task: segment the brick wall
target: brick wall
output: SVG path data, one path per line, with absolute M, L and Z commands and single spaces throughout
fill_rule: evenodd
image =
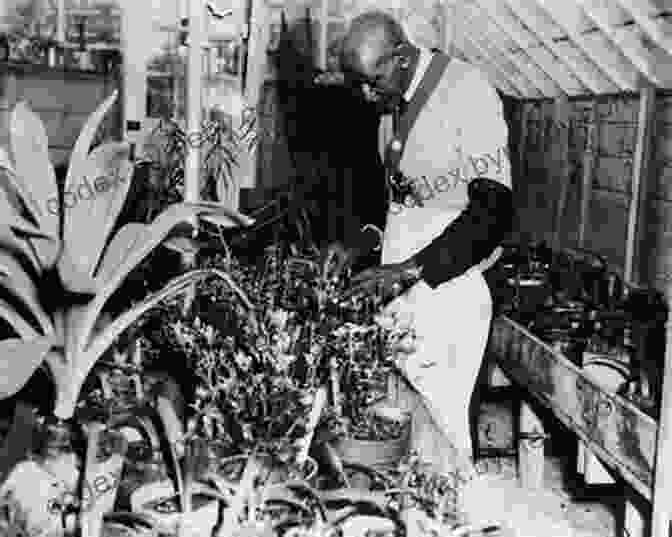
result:
M 524 122 L 523 137 L 515 140 L 520 169 L 514 178 L 519 218 L 517 235 L 551 242 L 561 181 L 569 183 L 567 204 L 561 219 L 560 244 L 566 247 L 577 247 L 580 215 L 580 193 L 585 168 L 590 165 L 591 150 L 598 148 L 589 174 L 592 186 L 589 216 L 586 225 L 585 247 L 603 255 L 616 266 L 624 267 L 628 211 L 632 196 L 632 177 L 639 105 L 639 97 L 622 95 L 576 100 L 569 103 L 569 122 L 560 126 L 557 104 L 550 100 L 518 103 L 517 120 Z M 672 277 L 672 134 L 672 96 L 658 95 L 656 101 L 653 153 L 648 173 L 643 179 L 648 187 L 648 197 L 645 209 L 646 226 L 638 262 L 643 282 L 663 289 Z M 568 159 L 564 163 L 553 156 L 564 142 L 569 144 Z M 592 139 L 587 139 L 592 125 Z

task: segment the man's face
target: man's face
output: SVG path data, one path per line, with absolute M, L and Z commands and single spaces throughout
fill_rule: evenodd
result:
M 403 97 L 404 89 L 402 70 L 398 67 L 403 59 L 397 49 L 385 44 L 383 39 L 374 37 L 365 41 L 358 47 L 357 62 L 353 69 L 349 74 L 352 83 L 360 85 L 367 101 L 374 103 L 386 111 L 396 107 Z

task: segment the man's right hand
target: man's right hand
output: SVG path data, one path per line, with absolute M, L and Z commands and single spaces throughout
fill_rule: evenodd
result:
M 322 259 L 322 273 L 325 278 L 335 279 L 340 277 L 344 270 L 352 264 L 356 257 L 356 251 L 353 249 L 347 249 L 341 242 L 334 242 L 329 245 L 323 254 Z

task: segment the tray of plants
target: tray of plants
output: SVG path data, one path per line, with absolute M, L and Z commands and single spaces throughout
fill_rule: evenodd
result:
M 402 400 L 391 396 L 389 379 L 397 379 L 396 358 L 410 335 L 375 318 L 383 305 L 377 295 L 342 304 L 347 278 L 335 282 L 324 277 L 315 247 L 301 248 L 281 240 L 252 261 L 211 252 L 199 254 L 196 268 L 164 282 L 165 266 L 157 267 L 154 252 L 169 239 L 186 239 L 201 220 L 226 228 L 251 225 L 250 219 L 215 202 L 170 204 L 146 223 L 120 221 L 134 173 L 125 144 L 93 144 L 94 134 L 116 98 L 110 97 L 88 118 L 73 150 L 66 186 L 86 175 L 123 178 L 118 188 L 91 198 L 57 214 L 47 215 L 37 209 L 41 202 L 51 206 L 61 187 L 54 183 L 42 121 L 24 104 L 17 105 L 10 118 L 13 163 L 0 152 L 0 169 L 9 201 L 0 212 L 8 234 L 1 252 L 12 275 L 7 282 L 9 294 L 17 298 L 0 315 L 20 336 L 5 342 L 3 398 L 18 397 L 33 375 L 48 367 L 54 394 L 43 410 L 20 404 L 0 458 L 0 499 L 0 534 L 31 537 L 146 537 L 160 534 L 178 537 L 270 537 L 395 536 L 423 534 L 410 516 L 414 503 L 402 499 L 430 493 L 409 490 L 425 482 L 407 480 L 396 470 L 424 433 L 431 449 L 420 457 L 445 459 L 451 445 L 424 414 L 417 393 Z M 451 535 L 451 527 L 425 525 L 428 533 Z M 38 277 L 59 286 L 54 293 L 38 293 L 44 284 Z M 29 183 L 37 177 L 45 186 L 36 190 Z M 377 467 L 382 463 L 396 471 L 387 472 Z M 39 192 L 38 200 L 23 194 Z

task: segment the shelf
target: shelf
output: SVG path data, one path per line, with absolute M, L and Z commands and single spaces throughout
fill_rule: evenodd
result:
M 36 64 L 24 62 L 11 62 L 0 62 L 0 73 L 5 74 L 38 74 L 41 76 L 63 77 L 83 79 L 101 79 L 111 76 L 101 72 L 92 70 L 84 70 L 68 67 L 51 67 L 45 64 Z
M 616 471 L 636 490 L 648 500 L 652 499 L 653 474 L 658 426 L 656 421 L 625 399 L 604 389 L 564 356 L 554 350 L 517 323 L 503 315 L 493 320 L 493 327 L 489 350 L 502 368 L 512 379 L 553 412 L 562 423 L 583 440 L 602 461 Z

